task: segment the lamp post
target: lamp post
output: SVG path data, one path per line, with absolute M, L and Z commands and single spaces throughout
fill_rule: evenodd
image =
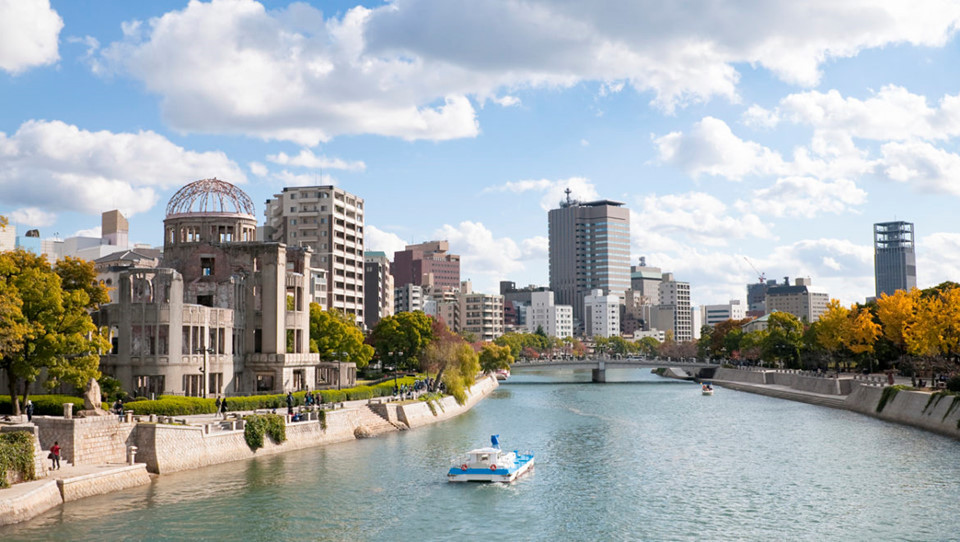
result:
M 207 380 L 208 358 L 208 354 L 216 353 L 213 348 L 202 347 L 195 350 L 195 353 L 203 353 L 203 363 L 200 369 L 202 378 L 201 381 L 201 397 L 207 397 Z

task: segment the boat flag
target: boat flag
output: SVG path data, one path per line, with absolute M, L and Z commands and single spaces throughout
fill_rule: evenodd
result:
M 497 448 L 495 449 L 500 449 L 499 439 L 499 435 L 498 434 L 496 435 L 491 435 L 491 441 L 492 447 Z

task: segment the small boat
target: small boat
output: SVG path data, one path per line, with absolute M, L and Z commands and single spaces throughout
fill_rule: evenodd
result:
M 491 435 L 491 447 L 475 449 L 468 452 L 466 460 L 458 466 L 450 468 L 447 479 L 451 482 L 511 482 L 532 469 L 534 464 L 534 454 L 530 452 L 521 453 L 517 451 L 507 452 L 501 451 L 498 439 L 499 435 Z
M 711 387 L 713 386 L 708 383 L 702 385 L 702 395 L 707 395 L 712 396 L 714 392 L 713 388 Z
M 495 372 L 495 376 L 497 380 L 503 381 L 507 380 L 510 376 L 510 371 L 507 369 L 500 369 Z

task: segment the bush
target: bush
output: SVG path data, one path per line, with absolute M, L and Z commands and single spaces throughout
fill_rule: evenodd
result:
M 0 433 L 0 488 L 10 487 L 6 475 L 11 470 L 19 474 L 20 481 L 27 481 L 35 479 L 34 460 L 33 434 L 23 431 L 17 431 L 8 433 Z
M 956 392 L 960 392 L 960 374 L 952 377 L 947 381 L 946 388 L 951 391 Z
M 131 410 L 138 415 L 154 414 L 164 416 L 171 416 L 201 414 L 210 414 L 216 412 L 215 400 L 195 397 L 186 397 L 165 395 L 155 400 L 142 400 L 123 404 L 126 410 Z
M 273 414 L 266 414 L 264 415 L 251 415 L 244 418 L 245 422 L 244 437 L 249 447 L 254 451 L 263 447 L 265 434 L 270 436 L 271 440 L 278 444 L 283 443 L 286 439 L 285 428 L 286 428 L 284 420 L 281 416 Z
M 64 395 L 32 395 L 28 398 L 34 403 L 34 415 L 39 415 L 62 416 L 64 403 L 73 403 L 75 411 L 83 409 L 84 403 L 83 398 Z M 0 414 L 13 414 L 13 410 L 11 400 L 9 395 L 0 396 Z M 23 412 L 24 406 L 21 402 L 21 413 Z

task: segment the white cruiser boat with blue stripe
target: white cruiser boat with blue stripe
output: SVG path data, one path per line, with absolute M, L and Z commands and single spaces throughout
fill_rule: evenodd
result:
M 534 462 L 534 454 L 530 452 L 521 453 L 517 451 L 509 452 L 503 452 L 500 448 L 497 435 L 491 435 L 491 447 L 477 449 L 467 452 L 467 459 L 458 466 L 452 467 L 448 473 L 448 480 L 452 482 L 511 482 L 533 468 Z

